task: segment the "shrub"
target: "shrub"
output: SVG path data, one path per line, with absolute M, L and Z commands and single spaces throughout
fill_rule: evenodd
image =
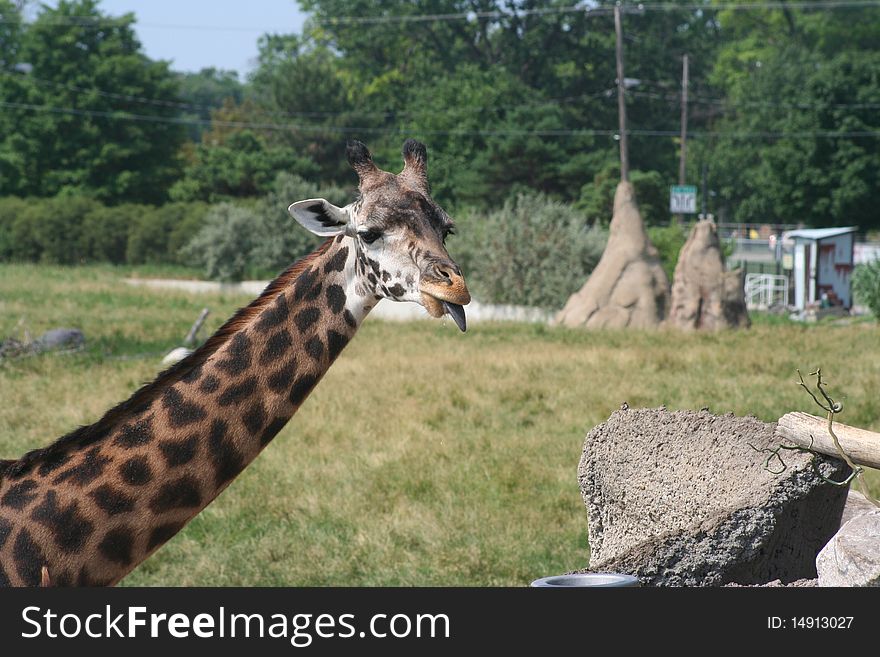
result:
M 85 258 L 82 235 L 86 217 L 100 207 L 98 202 L 82 196 L 63 195 L 37 202 L 30 201 L 25 212 L 19 215 L 15 225 L 14 239 L 22 242 L 21 247 L 25 250 L 23 259 L 35 260 L 55 264 L 76 264 L 82 262 Z
M 189 203 L 169 203 L 157 209 L 165 215 L 160 224 L 171 227 L 171 231 L 168 236 L 167 253 L 167 262 L 182 264 L 187 264 L 181 252 L 184 246 L 189 243 L 204 225 L 210 208 L 208 204 L 200 202 L 193 202 Z
M 132 204 L 106 207 L 87 197 L 66 194 L 44 199 L 21 199 L 13 197 L 0 199 L 0 260 L 37 261 L 61 264 L 74 264 L 89 261 L 119 264 L 180 263 L 178 252 L 201 228 L 209 206 L 203 203 L 170 203 L 160 207 Z
M 222 204 L 211 207 L 201 229 L 181 252 L 204 267 L 208 277 L 229 281 L 238 280 L 245 276 L 270 276 L 312 251 L 319 244 L 320 239 L 299 226 L 286 209 L 294 201 L 312 198 L 324 198 L 339 206 L 345 205 L 350 195 L 346 189 L 335 187 L 321 187 L 296 175 L 282 173 L 277 176 L 271 193 L 250 206 Z
M 0 198 L 0 261 L 5 261 L 21 259 L 20 249 L 14 237 L 14 225 L 18 216 L 25 212 L 27 208 L 27 202 L 22 199 L 15 197 Z
M 278 205 L 286 211 L 288 206 L 296 201 L 312 198 L 323 198 L 340 207 L 347 205 L 353 198 L 355 191 L 333 185 L 320 185 L 295 174 L 283 172 L 276 176 L 271 190 L 263 200 L 269 203 Z
M 208 277 L 225 281 L 234 281 L 241 280 L 252 266 L 252 257 L 254 238 L 258 216 L 253 209 L 228 203 L 221 203 L 212 207 L 206 216 L 204 224 L 200 230 L 181 251 L 182 255 L 203 266 Z
M 173 222 L 169 221 L 170 214 L 162 212 L 160 208 L 141 206 L 139 212 L 131 218 L 126 249 L 126 261 L 130 264 L 160 263 L 167 261 L 169 237 L 174 228 Z
M 45 200 L 28 199 L 25 203 L 15 214 L 11 219 L 8 236 L 11 246 L 11 259 L 18 261 L 26 261 L 35 262 L 39 260 L 42 250 L 38 235 L 39 223 L 47 204 Z
M 607 225 L 612 218 L 614 194 L 620 180 L 619 165 L 611 164 L 600 171 L 593 180 L 582 187 L 580 198 L 575 202 L 575 206 L 584 213 L 590 224 Z M 642 219 L 645 225 L 666 225 L 670 222 L 668 186 L 663 183 L 663 176 L 657 171 L 644 172 L 635 170 L 630 172 L 630 180 L 633 186 Z
M 287 266 L 299 258 L 309 253 L 320 243 L 320 239 L 301 227 L 290 215 L 287 209 L 290 204 L 296 201 L 312 198 L 323 198 L 340 207 L 346 205 L 351 194 L 345 189 L 331 186 L 323 188 L 296 175 L 283 173 L 276 178 L 272 191 L 257 203 L 258 221 L 254 228 L 255 232 L 252 259 L 254 266 L 270 272 L 275 272 Z
M 450 239 L 450 252 L 464 271 L 474 294 L 480 301 L 535 306 L 553 309 L 560 308 L 571 294 L 581 287 L 601 257 L 607 238 L 606 233 L 598 228 L 589 228 L 583 214 L 569 205 L 551 200 L 540 194 L 520 194 L 504 203 L 503 207 L 484 216 L 471 212 L 459 217 L 459 235 Z
M 670 282 L 672 282 L 675 268 L 681 250 L 687 240 L 690 230 L 690 226 L 672 224 L 674 225 L 648 227 L 647 231 L 650 241 L 658 250 L 663 268 Z
M 876 318 L 880 318 L 880 260 L 876 260 L 865 264 L 861 264 L 856 267 L 853 275 L 852 284 L 854 294 L 857 300 L 867 306 Z
M 126 252 L 126 259 L 129 264 L 162 263 L 182 263 L 180 250 L 201 229 L 206 217 L 208 206 L 202 203 L 169 203 L 163 206 L 157 207 L 141 206 L 141 211 L 132 218 Z
M 138 217 L 143 211 L 143 206 L 128 204 L 112 207 L 100 207 L 95 209 L 86 216 L 82 224 L 81 245 L 81 250 L 86 259 L 99 262 L 109 262 L 115 264 L 124 264 L 126 260 L 126 252 L 129 234 L 129 228 L 132 223 L 133 218 Z

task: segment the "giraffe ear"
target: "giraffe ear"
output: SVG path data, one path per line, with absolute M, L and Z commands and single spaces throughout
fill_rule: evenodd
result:
M 347 233 L 350 221 L 348 213 L 344 210 L 323 199 L 308 199 L 292 203 L 288 209 L 291 215 L 304 227 L 316 235 L 329 237 Z

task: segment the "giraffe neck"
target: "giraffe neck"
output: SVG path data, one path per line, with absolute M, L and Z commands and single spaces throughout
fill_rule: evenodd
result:
M 358 281 L 354 239 L 338 237 L 322 246 L 300 266 L 283 273 L 262 296 L 228 322 L 204 347 L 89 427 L 73 432 L 53 445 L 7 465 L 0 477 L 0 585 L 38 585 L 42 566 L 46 566 L 53 585 L 114 584 L 161 546 L 202 510 L 258 455 L 295 413 L 353 335 L 377 299 Z

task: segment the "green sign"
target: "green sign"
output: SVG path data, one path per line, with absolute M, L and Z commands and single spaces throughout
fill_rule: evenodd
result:
M 671 186 L 670 191 L 670 211 L 675 214 L 693 214 L 697 212 L 696 205 L 696 197 L 697 191 L 696 186 L 683 185 Z

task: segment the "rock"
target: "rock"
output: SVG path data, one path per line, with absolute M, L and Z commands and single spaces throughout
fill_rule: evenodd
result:
M 14 338 L 9 338 L 0 342 L 0 359 L 5 358 L 12 358 L 27 353 L 28 349 L 27 345 Z
M 752 417 L 718 416 L 705 412 L 621 408 L 587 435 L 577 477 L 588 513 L 591 557 L 588 570 L 634 574 L 646 585 L 713 586 L 729 583 L 762 584 L 778 579 L 784 583 L 816 578 L 815 556 L 836 530 L 846 498 L 846 490 L 824 482 L 815 472 L 809 453 L 782 451 L 786 470 L 775 475 L 764 466 L 769 454 L 756 452 L 749 444 L 761 449 L 777 447 L 773 424 L 766 424 Z M 839 460 L 816 456 L 816 466 L 825 477 L 845 478 L 848 468 Z M 775 457 L 770 464 L 774 470 L 783 469 Z
M 620 182 L 615 193 L 614 210 L 607 246 L 598 264 L 581 289 L 570 297 L 564 307 L 556 316 L 553 323 L 573 327 L 600 328 L 649 328 L 658 326 L 665 316 L 668 303 L 668 280 L 661 265 L 658 252 L 648 239 L 636 202 L 632 183 Z
M 858 516 L 875 510 L 878 508 L 861 493 L 850 487 L 848 493 L 846 503 L 842 514 L 840 526 L 841 527 L 849 521 Z
M 857 587 L 880 587 L 880 510 L 875 507 L 872 511 L 858 515 L 846 522 L 821 551 L 816 560 L 819 586 L 826 587 L 838 586 Z
M 62 328 L 49 330 L 31 342 L 28 337 L 23 342 L 12 337 L 0 342 L 0 358 L 26 356 L 49 351 L 72 351 L 82 349 L 85 342 L 85 337 L 82 331 L 75 329 Z
M 732 328 L 748 328 L 751 324 L 745 298 L 745 270 L 741 269 L 724 272 L 723 276 L 722 309 L 727 327 Z
M 34 351 L 40 352 L 44 351 L 67 350 L 74 350 L 82 348 L 85 342 L 85 337 L 82 331 L 77 329 L 63 328 L 49 330 L 35 339 L 32 346 Z
M 168 366 L 175 364 L 193 353 L 193 350 L 183 347 L 177 347 L 164 356 L 162 360 L 162 364 Z
M 687 241 L 680 252 L 673 279 L 669 324 L 682 329 L 704 329 L 709 330 L 738 327 L 748 327 L 750 322 L 746 308 L 744 293 L 744 275 L 742 271 L 726 272 L 723 257 L 715 223 L 711 221 L 700 221 L 695 224 Z

